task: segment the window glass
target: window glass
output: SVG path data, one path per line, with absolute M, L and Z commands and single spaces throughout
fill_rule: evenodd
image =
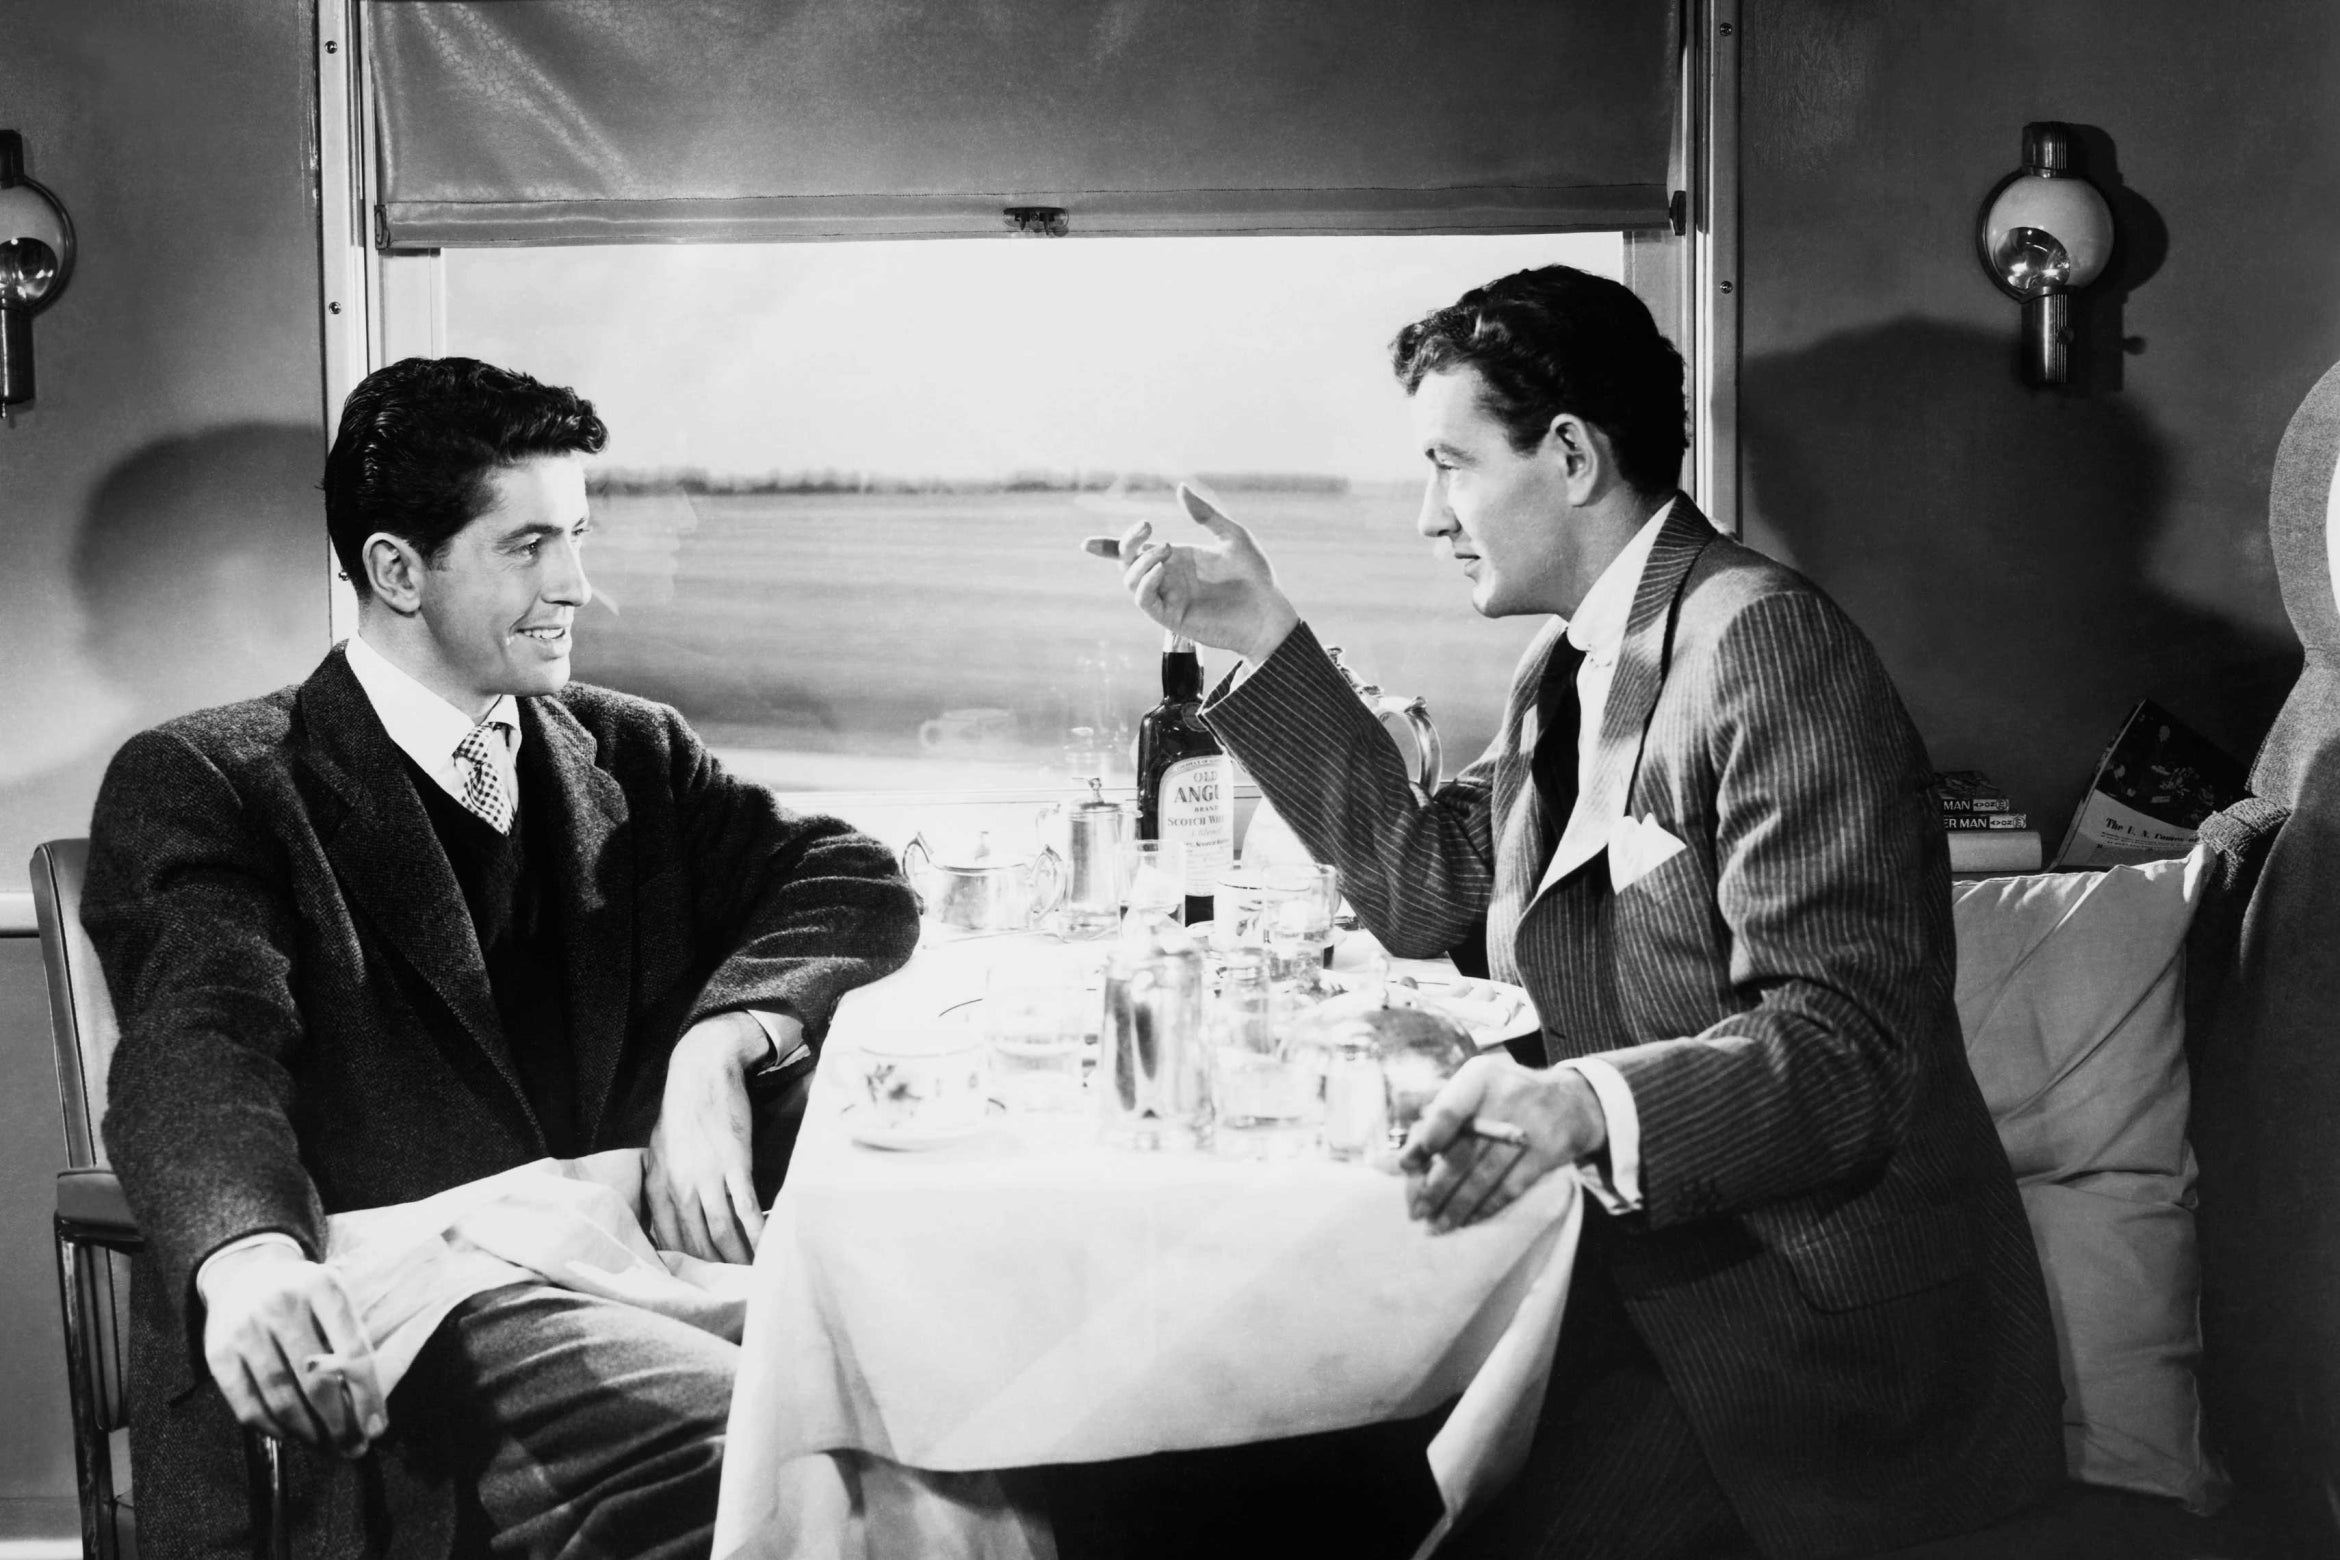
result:
M 919 791 L 1059 785 L 1085 772 L 1127 781 L 1136 718 L 1158 698 L 1159 634 L 1125 598 L 1115 565 L 1083 554 L 1079 542 L 1148 516 L 1175 537 L 1195 530 L 1168 502 L 1171 482 L 1199 475 L 1255 534 L 1305 617 L 1358 671 L 1390 692 L 1424 696 L 1456 770 L 1494 735 L 1512 665 L 1539 623 L 1478 619 L 1465 581 L 1414 529 L 1424 469 L 1386 353 L 1398 326 L 1494 275 L 1555 260 L 1618 276 L 1623 243 L 1606 236 L 1225 237 L 452 250 L 445 252 L 446 348 L 574 386 L 597 403 L 612 433 L 594 476 L 596 534 L 587 556 L 597 596 L 579 622 L 577 675 L 677 705 L 732 766 L 781 790 Z M 1232 662 L 1206 650 L 1210 678 Z

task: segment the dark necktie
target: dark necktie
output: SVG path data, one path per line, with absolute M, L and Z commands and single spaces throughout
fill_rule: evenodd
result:
M 1564 638 L 1554 647 L 1537 693 L 1537 739 L 1531 758 L 1531 773 L 1555 838 L 1565 829 L 1574 805 L 1577 791 L 1580 708 L 1576 677 L 1584 654 Z

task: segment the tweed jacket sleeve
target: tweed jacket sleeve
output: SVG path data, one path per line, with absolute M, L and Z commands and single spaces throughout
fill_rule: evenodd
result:
M 1494 882 L 1490 825 L 1494 765 L 1500 744 L 1426 798 L 1412 785 L 1396 743 L 1345 682 L 1305 622 L 1241 682 L 1215 690 L 1204 716 L 1316 858 L 1340 867 L 1344 892 L 1362 921 L 1391 952 L 1402 957 L 1437 957 L 1476 931 L 1487 909 Z
M 221 765 L 178 732 L 157 729 L 134 736 L 114 758 L 96 801 L 84 921 L 98 947 L 121 1027 L 112 1069 L 106 1137 L 126 1192 L 171 1296 L 185 1298 L 200 1259 L 229 1239 L 266 1229 L 289 1233 L 314 1257 L 323 1250 L 324 1212 L 291 1127 L 292 1070 L 307 1034 L 289 984 L 297 942 L 292 895 L 278 843 L 258 825 Z
M 917 905 L 893 858 L 882 845 L 833 817 L 790 812 L 765 789 L 730 776 L 676 713 L 665 710 L 666 740 L 684 865 L 693 878 L 702 946 L 720 950 L 720 961 L 691 1006 L 686 1025 L 719 1012 L 753 1007 L 795 1016 L 815 1043 L 824 1035 L 837 1001 L 848 991 L 901 967 L 917 944 Z

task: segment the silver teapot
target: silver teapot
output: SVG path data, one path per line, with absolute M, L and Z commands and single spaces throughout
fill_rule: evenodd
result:
M 1363 679 L 1343 661 L 1340 646 L 1327 646 L 1327 654 L 1361 700 L 1395 736 L 1402 731 L 1409 737 L 1414 759 L 1412 783 L 1426 794 L 1435 790 L 1443 776 L 1443 757 L 1440 739 L 1423 697 L 1387 694 L 1376 684 Z M 1401 751 L 1409 745 L 1405 740 L 1398 741 Z

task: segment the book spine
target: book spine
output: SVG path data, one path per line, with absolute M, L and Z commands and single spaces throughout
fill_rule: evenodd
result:
M 2004 813 L 2012 810 L 2012 797 L 2000 795 L 1945 795 L 1939 797 L 1940 809 L 1946 813 Z
M 2008 812 L 1981 814 L 1955 814 L 1945 812 L 1942 817 L 1943 828 L 1953 832 L 1964 832 L 2023 829 L 2028 827 L 2028 815 L 2024 813 Z

